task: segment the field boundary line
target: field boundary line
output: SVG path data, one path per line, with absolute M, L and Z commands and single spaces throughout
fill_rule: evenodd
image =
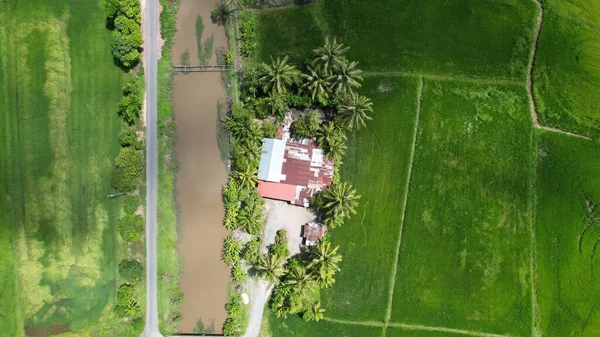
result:
M 494 334 L 475 331 L 450 328 L 442 327 L 436 327 L 420 325 L 404 324 L 397 323 L 393 323 L 388 326 L 393 327 L 400 328 L 405 330 L 426 331 L 445 332 L 465 335 L 469 336 L 486 337 L 509 337 L 509 335 Z
M 330 318 L 325 317 L 323 320 L 333 323 L 348 325 L 354 325 L 376 327 L 387 329 L 388 327 L 399 328 L 404 330 L 421 331 L 446 332 L 469 336 L 482 337 L 511 337 L 508 335 L 494 334 L 475 331 L 442 327 L 434 326 L 419 325 L 396 323 L 387 323 L 372 321 L 354 321 Z
M 537 327 L 538 319 L 537 292 L 537 239 L 535 230 L 537 207 L 537 193 L 536 189 L 537 181 L 537 169 L 539 153 L 539 144 L 538 139 L 535 133 L 536 128 L 533 128 L 531 137 L 532 147 L 532 152 L 530 155 L 530 159 L 531 175 L 529 181 L 529 187 L 531 190 L 530 211 L 531 215 L 530 224 L 531 247 L 530 256 L 531 261 L 530 265 L 531 281 L 532 328 L 531 332 L 533 337 L 539 337 L 543 336 Z
M 530 102 L 530 109 L 533 123 L 535 128 L 551 132 L 564 134 L 570 136 L 590 140 L 591 138 L 583 135 L 571 132 L 548 126 L 542 125 L 539 121 L 539 116 L 533 92 L 533 72 L 536 54 L 537 54 L 538 43 L 544 17 L 544 13 L 543 6 L 539 0 L 532 0 L 538 8 L 538 15 L 536 20 L 536 24 L 533 37 L 528 67 L 526 83 L 527 91 Z
M 423 78 L 427 80 L 444 81 L 448 81 L 465 82 L 483 84 L 508 85 L 517 85 L 521 86 L 523 83 L 513 79 L 499 78 L 484 78 L 460 76 L 449 76 L 429 74 L 416 73 L 397 71 L 366 71 L 361 74 L 365 77 L 374 77 L 381 76 L 396 77 Z
M 384 325 L 385 323 L 386 329 L 390 321 L 392 312 L 395 284 L 398 272 L 398 266 L 400 259 L 400 253 L 405 219 L 410 185 L 414 160 L 420 116 L 421 112 L 421 105 L 423 93 L 423 76 L 419 80 L 417 91 L 417 107 L 416 111 L 414 131 L 411 149 L 405 189 L 405 194 L 403 202 L 403 210 L 401 218 L 399 235 L 396 247 L 396 254 L 394 259 L 394 263 L 392 267 L 392 274 L 389 281 L 390 285 L 388 296 L 388 301 L 386 311 Z
M 326 321 L 334 323 L 349 325 L 355 325 L 366 326 L 377 327 L 386 328 L 386 324 L 382 322 L 372 321 L 354 321 L 339 319 L 324 317 L 323 320 Z

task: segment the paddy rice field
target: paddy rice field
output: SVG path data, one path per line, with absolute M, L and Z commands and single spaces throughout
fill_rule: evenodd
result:
M 119 150 L 118 136 L 122 122 L 116 113 L 116 103 L 122 96 L 123 72 L 114 63 L 110 50 L 110 33 L 100 1 L 4 1 L 0 2 L 0 286 L 0 336 L 127 336 L 131 331 L 113 312 L 118 282 L 117 264 L 126 251 L 115 229 L 121 208 L 119 199 L 109 199 L 106 195 L 114 193 L 110 185 L 111 162 Z
M 533 48 L 533 94 L 541 124 L 597 138 L 600 69 L 596 62 L 599 33 L 598 1 L 542 1 L 544 15 L 537 45 L 535 41 L 539 10 L 535 1 L 384 1 L 328 0 L 306 5 L 254 12 L 259 22 L 259 60 L 288 55 L 299 64 L 310 58 L 311 50 L 322 44 L 326 36 L 335 36 L 351 49 L 346 56 L 366 72 L 361 92 L 374 100 L 373 122 L 350 136 L 341 174 L 362 196 L 357 215 L 330 234 L 344 258 L 334 286 L 320 294 L 326 310 L 324 321 L 307 323 L 296 317 L 280 319 L 268 314 L 264 325 L 275 337 L 291 330 L 295 336 L 386 336 L 390 337 L 521 336 L 595 336 L 600 334 L 600 254 L 593 254 L 594 243 L 600 236 L 598 230 L 585 231 L 586 200 L 598 202 L 599 143 L 537 128 L 533 122 L 526 82 Z

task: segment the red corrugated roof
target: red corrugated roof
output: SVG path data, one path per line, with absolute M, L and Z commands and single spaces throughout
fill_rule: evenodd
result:
M 295 199 L 296 186 L 287 184 L 278 183 L 263 181 L 258 181 L 258 192 L 261 197 L 287 201 L 290 202 Z

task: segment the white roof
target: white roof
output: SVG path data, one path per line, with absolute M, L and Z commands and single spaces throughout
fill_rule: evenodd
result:
M 264 138 L 263 142 L 258 174 L 258 179 L 265 181 L 278 182 L 282 181 L 282 168 L 284 159 L 285 147 L 285 141 L 276 139 Z

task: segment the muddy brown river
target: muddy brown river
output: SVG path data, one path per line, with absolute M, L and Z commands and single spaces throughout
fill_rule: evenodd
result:
M 179 333 L 195 333 L 197 321 L 201 320 L 207 331 L 221 332 L 226 313 L 224 307 L 226 303 L 229 280 L 229 270 L 220 257 L 223 238 L 228 234 L 222 224 L 223 212 L 221 200 L 221 188 L 227 178 L 226 166 L 221 159 L 217 139 L 217 104 L 226 100 L 226 89 L 221 85 L 220 73 L 212 72 L 175 75 L 173 92 L 177 137 L 176 149 L 180 167 L 176 177 L 177 181 L 180 241 L 179 252 L 183 262 L 182 274 L 180 280 L 184 298 L 179 308 L 183 318 L 179 326 Z M 174 64 L 181 64 L 181 56 L 187 49 L 189 53 L 189 63 L 193 65 L 201 64 L 197 55 L 196 26 L 197 15 L 201 15 L 204 27 L 202 35 L 202 42 L 213 35 L 213 54 L 207 64 L 216 64 L 215 50 L 228 45 L 223 27 L 213 24 L 210 18 L 210 12 L 216 0 L 181 0 L 177 22 L 177 33 L 172 52 Z

